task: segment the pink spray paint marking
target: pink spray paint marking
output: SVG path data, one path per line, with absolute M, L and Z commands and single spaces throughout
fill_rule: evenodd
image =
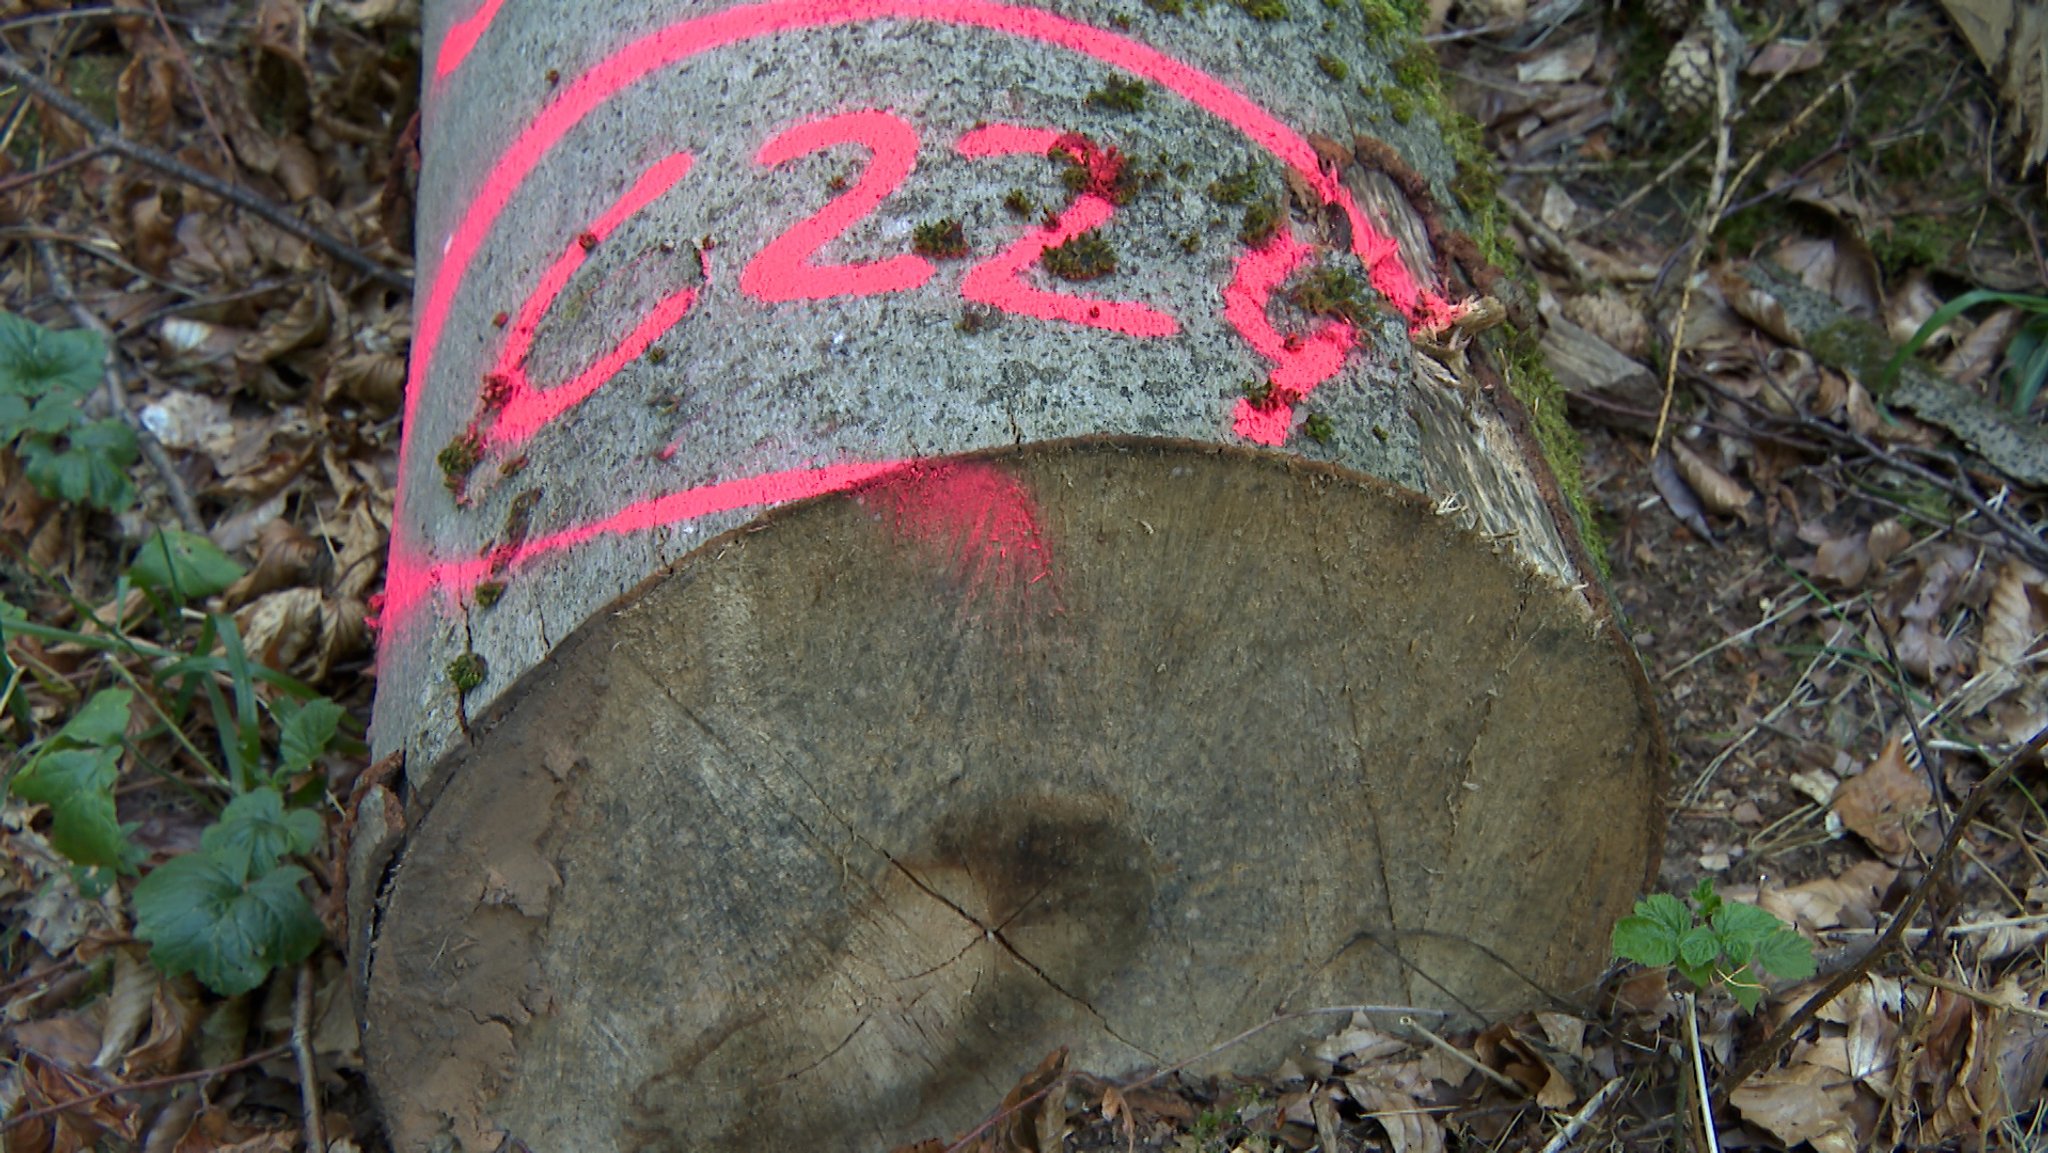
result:
M 386 629 L 406 619 L 436 590 L 462 596 L 499 572 L 518 569 L 546 555 L 567 551 L 597 538 L 636 534 L 722 512 L 767 507 L 854 488 L 904 469 L 910 461 L 882 461 L 793 469 L 701 486 L 630 505 L 617 513 L 523 542 L 508 554 L 416 565 L 401 571 L 395 563 L 389 566 L 381 619 Z
M 485 0 L 472 15 L 451 25 L 436 55 L 435 77 L 436 83 L 444 81 L 459 69 L 495 18 L 505 0 Z
M 405 426 L 387 579 L 392 603 L 407 611 L 388 611 L 387 621 L 402 625 L 427 588 L 429 556 L 412 538 L 418 527 L 405 513 L 412 436 L 421 399 L 454 304 L 472 262 L 517 191 L 562 138 L 600 105 L 654 72 L 718 48 L 783 32 L 883 19 L 920 20 L 988 30 L 1075 52 L 1147 80 L 1211 113 L 1292 168 L 1323 201 L 1346 214 L 1354 248 L 1376 290 L 1420 329 L 1448 324 L 1449 301 L 1420 289 L 1401 261 L 1396 243 L 1373 225 L 1340 181 L 1322 169 L 1306 138 L 1233 89 L 1193 67 L 1137 41 L 1045 11 L 980 0 L 771 0 L 679 21 L 628 44 L 563 86 L 496 160 L 447 239 L 421 302 L 405 401 Z M 469 49 L 444 44 L 443 55 L 458 63 Z M 637 504 L 619 515 L 664 504 L 666 497 Z M 471 19 L 480 34 L 488 19 Z
M 1050 604 L 1057 605 L 1052 552 L 1035 499 L 1022 482 L 996 466 L 976 461 L 913 462 L 862 490 L 863 498 L 889 508 L 897 532 L 912 544 L 935 556 L 964 590 L 963 607 L 985 604 L 995 609 L 1013 612 L 1024 609 L 1036 590 L 1051 594 Z
M 512 447 L 532 437 L 558 416 L 588 398 L 690 311 L 697 299 L 697 289 L 686 287 L 660 300 L 624 339 L 565 384 L 542 391 L 533 387 L 525 367 L 539 324 L 584 263 L 591 249 L 609 239 L 622 224 L 681 181 L 694 164 L 692 154 L 680 151 L 654 164 L 585 232 L 572 240 L 544 274 L 509 328 L 506 339 L 486 382 L 503 402 L 485 440 L 492 447 Z
M 1141 303 L 1059 294 L 1032 287 L 1023 280 L 1027 271 L 1039 262 L 1044 251 L 1109 222 L 1115 210 L 1113 203 L 1093 193 L 1081 195 L 1063 211 L 1052 228 L 1033 227 L 1008 248 L 971 268 L 963 280 L 961 293 L 969 300 L 1016 314 L 1098 328 L 1142 338 L 1174 336 L 1181 328 L 1172 316 Z M 988 125 L 963 135 L 954 147 L 961 155 L 975 159 L 1017 153 L 1047 154 L 1066 137 L 1053 131 L 1009 125 Z
M 1297 240 L 1284 228 L 1263 246 L 1240 254 L 1231 283 L 1223 290 L 1226 318 L 1259 354 L 1274 363 L 1269 376 L 1270 396 L 1262 406 L 1240 399 L 1233 414 L 1233 432 L 1255 443 L 1276 446 L 1284 442 L 1290 429 L 1294 404 L 1339 371 L 1348 352 L 1358 344 L 1357 332 L 1347 320 L 1328 321 L 1306 337 L 1283 335 L 1274 328 L 1266 310 L 1272 294 L 1287 277 L 1314 254 L 1314 246 Z
M 746 296 L 765 303 L 820 299 L 835 296 L 866 296 L 918 288 L 934 274 L 934 265 L 919 256 L 904 255 L 865 264 L 821 265 L 808 263 L 813 254 L 877 208 L 913 172 L 919 139 L 915 129 L 894 114 L 869 110 L 842 114 L 804 123 L 778 134 L 760 149 L 755 162 L 770 167 L 837 144 L 857 143 L 872 152 L 872 161 L 852 187 L 763 247 L 741 273 L 740 288 Z

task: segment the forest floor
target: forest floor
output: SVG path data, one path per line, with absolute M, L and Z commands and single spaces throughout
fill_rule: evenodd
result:
M 1990 1147 L 2048 1149 L 2048 816 L 2039 735 L 2048 718 L 2048 396 L 2048 202 L 2024 155 L 2043 127 L 1993 81 L 1956 24 L 2013 12 L 2001 2 L 1698 5 L 1488 1 L 1438 11 L 1428 30 L 1450 99 L 1482 129 L 1534 314 L 1582 444 L 1586 494 L 1620 607 L 1657 695 L 1675 755 L 1661 889 L 1679 898 L 1759 904 L 1813 946 L 1816 976 L 1767 982 L 1752 1014 L 1729 986 L 1617 961 L 1594 1004 L 1440 1036 L 1360 1018 L 1270 1078 L 1111 1084 L 1050 1063 L 993 1109 L 987 1128 L 920 1148 L 1026 1153 L 1113 1148 L 1225 1153 L 1323 1150 Z M 14 747 L 0 826 L 0 1149 L 378 1150 L 339 945 L 348 802 L 368 759 L 362 742 L 412 308 L 409 269 L 418 7 L 398 0 L 147 3 L 100 9 L 29 0 L 0 19 L 0 451 L 0 718 Z M 1936 329 L 1907 383 L 1890 384 L 1884 356 L 1925 327 Z M 2015 91 L 2039 105 L 2042 75 L 2019 63 Z

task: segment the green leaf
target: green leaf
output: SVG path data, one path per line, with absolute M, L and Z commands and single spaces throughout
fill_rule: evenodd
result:
M 1638 915 L 1622 918 L 1613 928 L 1611 944 L 1615 956 L 1654 968 L 1671 965 L 1678 956 L 1678 934 L 1671 931 L 1668 926 L 1650 917 Z
M 24 435 L 19 446 L 26 476 L 47 497 L 108 510 L 121 509 L 133 500 L 133 490 L 125 469 L 137 459 L 139 451 L 133 431 L 117 420 L 102 420 L 78 427 L 65 436 Z
M 322 925 L 300 887 L 308 873 L 296 866 L 282 866 L 248 883 L 209 851 L 178 856 L 155 870 L 134 888 L 139 937 L 152 943 L 152 959 L 169 976 L 190 972 L 213 991 L 230 996 L 257 988 L 275 967 L 294 964 L 309 956 L 322 937 Z
M 66 723 L 50 743 L 89 746 L 118 746 L 125 734 L 131 715 L 132 692 L 126 689 L 108 689 L 97 692 Z
M 1710 877 L 1702 877 L 1691 895 L 1691 899 L 1701 918 L 1711 920 L 1719 911 L 1723 903 L 1715 890 L 1714 880 Z
M 123 826 L 118 819 L 112 789 L 118 775 L 120 747 L 64 748 L 39 754 L 11 783 L 12 791 L 26 801 L 47 806 L 51 812 L 50 844 L 75 864 L 110 867 L 131 874 L 144 853 L 127 838 L 134 826 Z
M 138 586 L 168 595 L 180 601 L 204 598 L 225 590 L 243 575 L 245 569 L 204 536 L 175 529 L 161 529 L 142 546 L 128 572 L 129 577 Z
M 11 313 L 0 311 L 0 392 L 33 399 L 57 390 L 81 398 L 97 386 L 104 370 L 105 344 L 99 335 L 87 328 L 55 332 Z
M 317 697 L 301 705 L 280 700 L 271 708 L 280 723 L 280 746 L 278 776 L 288 776 L 310 767 L 318 756 L 325 752 L 336 736 L 341 719 L 346 715 L 343 707 L 324 697 Z
M 1708 925 L 1697 925 L 1681 936 L 1678 943 L 1678 953 L 1681 964 L 1695 968 L 1704 968 L 1720 956 L 1721 943 L 1718 937 Z
M 285 855 L 311 851 L 318 839 L 322 827 L 318 814 L 302 809 L 286 812 L 280 793 L 266 786 L 249 791 L 230 802 L 216 823 L 201 835 L 202 849 L 240 879 L 269 873 Z
M 1668 930 L 1674 942 L 1695 924 L 1694 916 L 1684 903 L 1669 894 L 1657 893 L 1638 901 L 1635 907 L 1635 914 L 1653 920 Z
M 1738 902 L 1726 902 L 1712 919 L 1712 924 L 1730 956 L 1738 961 L 1747 959 L 1755 945 L 1773 933 L 1783 928 L 1783 923 L 1771 913 L 1756 906 Z
M 1745 965 L 1736 973 L 1729 977 L 1723 985 L 1745 1012 L 1754 1012 L 1759 1004 L 1765 991 L 1752 966 Z
M 1811 945 L 1803 936 L 1788 928 L 1782 927 L 1758 943 L 1753 959 L 1754 963 L 1777 978 L 1788 980 L 1801 980 L 1813 976 L 1816 971 Z

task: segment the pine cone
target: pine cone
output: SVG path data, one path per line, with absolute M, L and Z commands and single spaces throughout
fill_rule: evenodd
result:
M 1687 120 L 1712 112 L 1715 106 L 1716 83 L 1714 63 L 1707 30 L 1695 29 L 1684 36 L 1672 49 L 1666 59 L 1660 79 L 1660 95 L 1667 111 L 1674 120 Z
M 1562 310 L 1565 317 L 1631 358 L 1641 359 L 1649 347 L 1650 329 L 1642 313 L 1627 296 L 1613 289 L 1604 289 L 1598 292 L 1570 298 L 1563 302 Z
M 1676 37 L 1683 33 L 1692 20 L 1694 0 L 1644 0 L 1644 7 L 1654 24 L 1666 35 Z

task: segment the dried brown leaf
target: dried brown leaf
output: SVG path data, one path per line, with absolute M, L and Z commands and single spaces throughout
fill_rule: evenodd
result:
M 323 618 L 323 598 L 318 589 L 301 587 L 273 593 L 259 599 L 236 614 L 236 620 L 251 658 L 271 668 L 284 672 L 295 672 L 304 658 L 317 653 Z
M 97 1067 L 109 1067 L 129 1050 L 148 1022 L 160 975 L 148 962 L 145 951 L 134 945 L 115 949 L 113 959 L 113 984 L 105 1002 L 106 1017 L 102 1029 L 99 1048 L 91 1063 Z
M 1998 310 L 1970 330 L 1940 362 L 1939 370 L 1942 375 L 1959 384 L 1973 384 L 1982 379 L 1998 364 L 2024 315 L 2017 308 L 2006 307 Z
M 117 80 L 115 95 L 117 122 L 125 136 L 143 142 L 164 142 L 173 112 L 178 78 L 175 63 L 160 41 L 152 37 L 142 42 Z
M 1748 487 L 1709 461 L 1681 439 L 1673 438 L 1669 443 L 1676 469 L 1708 510 L 1724 515 L 1733 515 L 1747 523 L 1751 518 L 1752 507 L 1756 500 L 1755 494 Z
M 2048 577 L 2014 558 L 2002 567 L 1985 610 L 1983 635 L 1979 647 L 1978 676 L 1991 679 L 2000 693 L 2012 691 L 2029 678 L 2030 657 L 2048 631 L 2048 603 L 2044 603 L 2044 590 L 2048 590 Z
M 1761 1074 L 1730 1093 L 1729 1100 L 1747 1121 L 1771 1133 L 1789 1148 L 1802 1142 L 1810 1142 L 1818 1153 L 1854 1153 L 1854 1129 L 1846 1110 L 1855 1093 L 1850 1086 L 1830 1087 L 1831 1072 L 1815 1064 L 1796 1064 L 1789 1069 Z
M 1661 452 L 1651 460 L 1651 476 L 1653 485 L 1675 517 L 1709 544 L 1715 542 L 1715 537 L 1706 521 L 1703 507 L 1698 496 L 1686 482 L 1676 467 L 1671 452 Z
M 1868 533 L 1867 548 L 1874 566 L 1880 570 L 1887 568 L 1891 559 L 1909 546 L 1912 540 L 1911 534 L 1895 516 L 1884 520 L 1873 526 Z
M 1386 1132 L 1390 1149 L 1395 1153 L 1443 1153 L 1444 1139 L 1441 1123 L 1409 1093 L 1383 1082 L 1368 1072 L 1343 1077 L 1345 1091 L 1360 1108 Z
M 1808 931 L 1815 931 L 1843 926 L 1866 929 L 1875 925 L 1875 911 L 1881 898 L 1896 877 L 1897 871 L 1877 861 L 1862 861 L 1846 869 L 1837 877 L 1822 877 L 1782 889 L 1766 888 L 1759 895 L 1758 904 L 1782 919 Z
M 1833 809 L 1847 827 L 1858 834 L 1876 851 L 1895 861 L 1913 849 L 1910 831 L 1931 806 L 1932 796 L 1926 776 L 1907 763 L 1903 741 L 1895 737 L 1864 771 L 1839 785 L 1833 800 Z
M 1794 563 L 1816 579 L 1829 581 L 1845 589 L 1859 588 L 1870 571 L 1872 562 L 1866 534 L 1859 533 L 1848 536 L 1831 538 L 1822 542 L 1811 560 Z

